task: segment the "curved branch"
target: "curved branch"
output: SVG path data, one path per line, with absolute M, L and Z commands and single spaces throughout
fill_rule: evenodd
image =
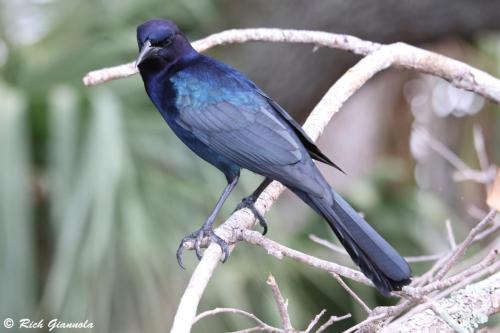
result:
M 253 314 L 246 311 L 234 308 L 214 308 L 216 309 L 206 311 L 198 315 L 194 318 L 193 325 L 203 318 L 214 315 L 224 313 L 228 313 L 239 314 L 247 317 L 257 322 L 258 324 L 258 329 L 270 333 L 284 333 L 284 330 L 271 326 L 267 324 Z
M 373 42 L 365 41 L 353 36 L 329 33 L 318 31 L 313 31 L 286 29 L 262 28 L 254 29 L 233 29 L 213 34 L 207 37 L 191 43 L 197 51 L 202 52 L 214 47 L 227 44 L 242 43 L 253 41 L 279 42 L 292 43 L 314 44 L 314 45 L 341 49 L 361 55 L 365 55 L 378 49 L 382 45 Z M 138 73 L 138 69 L 135 66 L 135 61 L 122 65 L 91 71 L 84 76 L 83 81 L 86 86 L 90 86 L 95 85 L 109 81 L 127 77 Z
M 403 43 L 397 43 L 389 45 L 384 45 L 362 40 L 354 36 L 316 31 L 285 29 L 258 28 L 256 29 L 233 29 L 214 34 L 192 43 L 193 47 L 201 52 L 213 47 L 230 43 L 243 43 L 251 41 L 281 42 L 310 44 L 349 51 L 361 55 L 369 55 L 381 50 L 379 57 L 374 57 L 374 61 L 383 61 L 377 65 L 377 72 L 392 66 L 415 70 L 444 78 L 456 87 L 475 92 L 498 103 L 500 102 L 500 80 L 484 72 L 459 61 Z M 133 63 L 88 72 L 83 79 L 84 84 L 89 86 L 133 75 L 138 72 Z

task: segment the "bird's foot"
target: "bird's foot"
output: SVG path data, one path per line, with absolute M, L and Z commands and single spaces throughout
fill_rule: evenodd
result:
M 241 202 L 236 207 L 235 211 L 245 208 L 249 208 L 257 219 L 262 228 L 263 228 L 262 235 L 264 235 L 267 233 L 268 227 L 267 223 L 265 219 L 260 212 L 256 209 L 255 204 L 255 202 L 252 196 L 248 196 L 248 197 L 243 198 Z
M 223 255 L 220 262 L 225 263 L 229 256 L 229 250 L 227 242 L 215 234 L 215 233 L 211 227 L 202 226 L 202 228 L 183 238 L 177 250 L 176 255 L 178 263 L 181 268 L 185 269 L 182 260 L 182 253 L 187 243 L 194 242 L 194 249 L 198 260 L 202 260 L 201 244 L 202 240 L 207 236 L 209 243 L 213 242 L 219 245 L 222 251 Z

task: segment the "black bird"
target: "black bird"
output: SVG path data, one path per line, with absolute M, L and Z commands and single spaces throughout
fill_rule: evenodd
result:
M 176 254 L 180 265 L 183 243 L 194 239 L 197 257 L 201 258 L 199 245 L 202 238 L 207 237 L 221 246 L 224 262 L 228 256 L 227 244 L 213 232 L 212 226 L 219 210 L 238 182 L 241 167 L 267 177 L 261 188 L 272 180 L 277 180 L 286 186 L 327 221 L 353 260 L 382 294 L 386 295 L 410 283 L 411 271 L 406 261 L 327 183 L 312 159 L 317 160 L 336 167 L 334 163 L 319 150 L 297 122 L 292 119 L 281 107 L 236 69 L 207 56 L 198 53 L 174 23 L 168 20 L 154 19 L 141 24 L 137 30 L 139 55 L 136 61 L 148 95 L 174 133 L 195 153 L 224 173 L 228 183 L 210 215 L 199 230 L 184 238 Z M 251 199 L 244 202 L 251 206 Z

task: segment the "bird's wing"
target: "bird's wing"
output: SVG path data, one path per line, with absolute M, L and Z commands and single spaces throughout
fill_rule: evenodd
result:
M 313 159 L 317 160 L 333 167 L 344 173 L 345 173 L 340 167 L 333 162 L 318 148 L 314 142 L 303 129 L 300 124 L 296 121 L 277 103 L 260 89 L 258 86 L 236 70 L 224 64 L 216 62 L 220 65 L 219 66 L 224 68 L 226 74 L 233 78 L 233 80 L 244 84 L 261 96 L 274 110 L 278 116 L 286 122 L 295 133 Z
M 188 103 L 180 108 L 175 120 L 178 125 L 193 133 L 196 137 L 213 150 L 245 168 L 271 178 L 295 184 L 303 190 L 313 194 L 322 195 L 323 190 L 318 182 L 313 178 L 309 179 L 303 174 L 302 165 L 310 161 L 308 154 L 302 143 L 293 130 L 260 95 L 252 91 L 247 94 L 239 94 L 237 102 L 233 95 L 221 100 L 220 94 L 218 100 L 195 105 Z
M 260 92 L 264 98 L 266 98 L 269 103 L 278 113 L 293 129 L 313 159 L 320 161 L 337 169 L 343 173 L 345 173 L 339 166 L 332 161 L 319 149 L 311 138 L 307 134 L 303 129 L 300 124 L 296 121 L 277 103 L 265 94 Z
M 266 108 L 260 107 L 253 108 L 237 105 L 225 101 L 207 104 L 200 108 L 188 107 L 183 108 L 176 120 L 179 125 L 190 131 L 211 148 L 221 153 L 232 160 L 245 167 L 250 163 L 257 163 L 267 166 L 271 165 L 282 166 L 296 163 L 302 159 L 303 155 L 299 141 L 289 128 Z

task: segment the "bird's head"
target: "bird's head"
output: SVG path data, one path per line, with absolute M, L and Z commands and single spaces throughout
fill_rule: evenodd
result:
M 144 22 L 137 29 L 137 39 L 139 50 L 139 54 L 136 60 L 136 66 L 138 67 L 142 64 L 152 60 L 168 63 L 174 62 L 188 54 L 195 52 L 184 35 L 176 25 L 172 21 L 164 19 L 155 19 Z

